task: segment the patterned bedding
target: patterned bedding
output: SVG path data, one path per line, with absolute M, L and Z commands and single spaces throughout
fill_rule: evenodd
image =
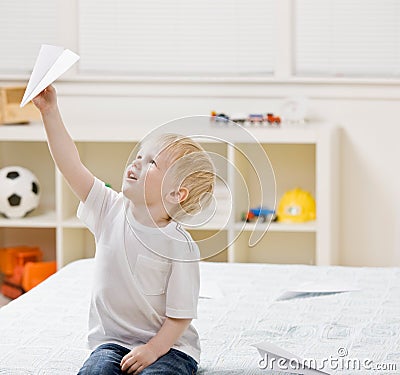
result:
M 273 372 L 264 368 L 266 363 L 252 344 L 267 341 L 303 358 L 323 360 L 330 357 L 339 361 L 332 368 L 324 367 L 324 372 L 331 374 L 400 374 L 400 268 L 388 268 L 317 267 L 302 265 L 232 264 L 201 262 L 202 287 L 198 317 L 194 323 L 201 337 L 202 353 L 199 374 L 269 374 Z M 93 259 L 71 263 L 28 293 L 0 309 L 0 374 L 75 374 L 90 352 L 86 347 L 86 334 Z M 305 295 L 286 300 L 277 299 L 283 291 L 304 282 L 320 283 L 327 279 L 336 280 L 358 286 L 359 291 L 321 295 Z M 359 371 L 347 364 L 343 365 L 345 359 L 353 360 L 351 366 L 362 365 Z

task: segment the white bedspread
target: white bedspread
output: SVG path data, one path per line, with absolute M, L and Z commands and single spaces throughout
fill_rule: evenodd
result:
M 234 264 L 203 262 L 201 266 L 201 276 L 207 289 L 201 292 L 215 298 L 200 298 L 198 319 L 194 323 L 200 334 L 202 350 L 199 374 L 269 374 L 270 371 L 258 369 L 259 354 L 251 344 L 267 340 L 304 358 L 339 357 L 338 352 L 341 348 L 347 351 L 345 358 L 372 359 L 377 364 L 397 364 L 397 371 L 339 371 L 340 374 L 400 374 L 400 268 L 366 268 L 320 267 L 297 265 Z M 0 310 L 0 374 L 76 374 L 89 352 L 86 346 L 87 319 L 89 304 L 93 260 L 82 260 L 68 265 L 36 288 L 12 302 Z M 308 281 L 320 281 L 328 278 L 340 280 L 360 287 L 359 291 L 307 298 L 299 298 L 283 301 L 275 300 L 286 288 Z

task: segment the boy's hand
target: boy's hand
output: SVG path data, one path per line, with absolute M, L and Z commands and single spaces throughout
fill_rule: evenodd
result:
M 42 114 L 45 114 L 49 112 L 57 107 L 57 98 L 56 91 L 54 87 L 50 85 L 32 100 L 32 101 Z
M 158 359 L 157 355 L 153 352 L 147 344 L 143 345 L 135 348 L 131 351 L 125 356 L 123 358 L 121 362 L 121 370 L 129 374 L 138 374 L 144 369 L 153 363 Z

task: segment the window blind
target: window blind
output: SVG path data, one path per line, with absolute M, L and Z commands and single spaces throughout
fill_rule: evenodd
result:
M 294 31 L 295 51 L 294 55 L 295 65 L 295 74 L 300 76 L 311 75 L 346 77 L 398 77 L 400 73 L 400 1 L 394 0 L 295 0 L 295 26 Z
M 0 74 L 12 74 L 29 73 L 31 72 L 41 45 L 42 44 L 57 44 L 57 1 L 47 0 L 38 0 L 32 1 L 20 0 L 0 1 L 0 39 L 1 45 Z
M 79 35 L 80 71 L 86 73 L 167 75 L 246 74 L 272 74 L 274 64 L 274 41 L 275 35 L 274 0 L 201 0 L 119 0 L 115 1 L 101 0 L 80 0 L 79 5 Z

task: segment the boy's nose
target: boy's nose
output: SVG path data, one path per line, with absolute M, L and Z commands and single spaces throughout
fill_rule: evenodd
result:
M 135 159 L 132 164 L 135 168 L 140 169 L 141 169 L 142 165 L 142 163 L 140 159 Z

